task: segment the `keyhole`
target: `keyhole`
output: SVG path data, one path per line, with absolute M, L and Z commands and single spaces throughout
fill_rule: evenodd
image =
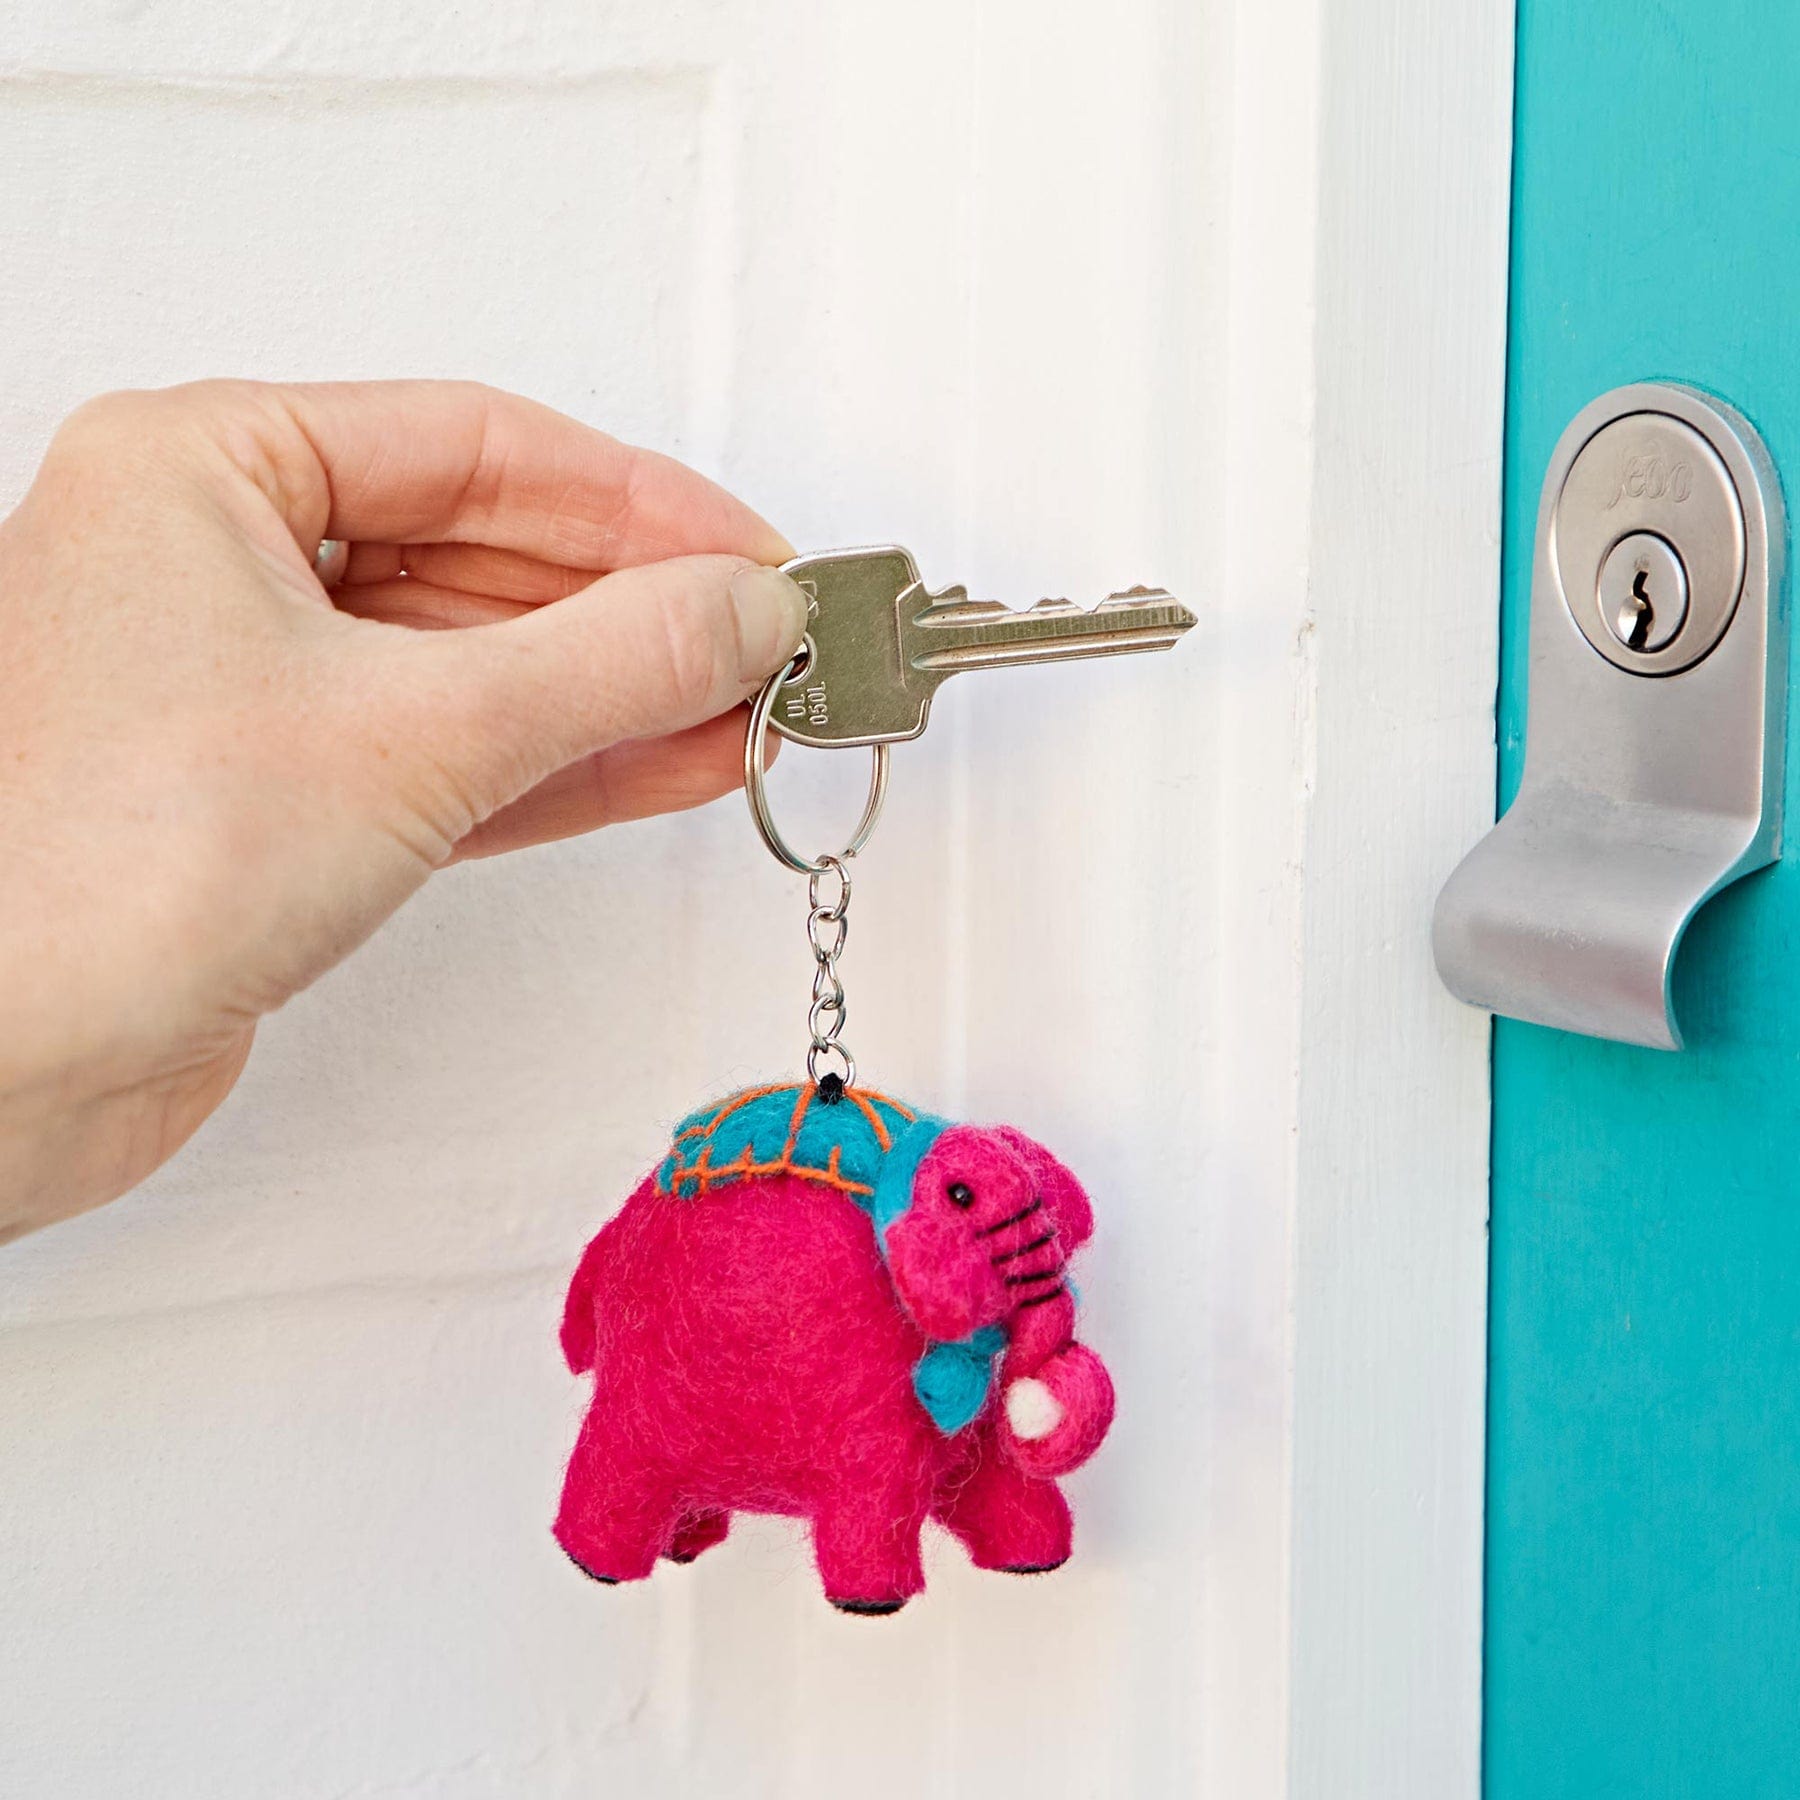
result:
M 1689 610 L 1688 572 L 1673 544 L 1653 532 L 1640 531 L 1628 534 L 1612 546 L 1599 570 L 1596 595 L 1598 609 L 1590 615 L 1602 636 L 1630 660 L 1622 664 L 1637 673 L 1651 673 L 1651 659 L 1677 639 Z
M 1640 567 L 1634 576 L 1629 600 L 1621 607 L 1618 622 L 1618 634 L 1627 647 L 1638 651 L 1645 647 L 1654 624 L 1654 606 L 1647 590 L 1648 571 Z

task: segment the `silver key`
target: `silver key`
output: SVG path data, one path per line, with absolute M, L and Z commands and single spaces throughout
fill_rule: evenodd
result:
M 1133 588 L 1086 610 L 1065 600 L 1046 600 L 1024 612 L 996 603 L 970 601 L 960 586 L 935 595 L 926 591 L 910 553 L 892 546 L 817 553 L 796 558 L 784 567 L 810 597 L 806 664 L 781 690 L 771 718 L 776 730 L 793 741 L 822 748 L 908 741 L 924 732 L 936 688 L 960 670 L 1169 649 L 1196 622 L 1193 613 L 1162 589 Z

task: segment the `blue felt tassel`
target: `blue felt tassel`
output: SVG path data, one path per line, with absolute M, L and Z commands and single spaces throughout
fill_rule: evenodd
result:
M 969 1424 L 982 1409 L 993 1381 L 995 1361 L 1006 1348 L 1006 1334 L 1000 1326 L 985 1326 L 963 1341 L 934 1343 L 913 1368 L 914 1392 L 939 1430 L 947 1436 Z

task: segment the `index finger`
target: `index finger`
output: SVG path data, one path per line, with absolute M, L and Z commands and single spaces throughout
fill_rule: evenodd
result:
M 628 445 L 536 402 L 479 384 L 439 380 L 265 386 L 237 384 L 277 428 L 259 436 L 275 461 L 273 494 L 297 537 L 416 544 L 455 542 L 487 545 L 596 574 L 679 555 L 725 552 L 773 564 L 793 556 L 793 547 L 760 516 L 721 487 L 672 458 Z

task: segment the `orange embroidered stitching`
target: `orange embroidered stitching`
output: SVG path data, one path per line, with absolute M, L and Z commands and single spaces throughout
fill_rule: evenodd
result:
M 892 1148 L 892 1136 L 865 1092 L 852 1089 L 845 1089 L 846 1097 L 854 1101 L 874 1129 L 879 1147 L 885 1153 Z
M 697 1197 L 740 1176 L 753 1178 L 769 1175 L 785 1175 L 816 1182 L 848 1195 L 869 1195 L 873 1191 L 870 1186 L 843 1176 L 838 1170 L 835 1149 L 831 1167 L 823 1170 L 785 1159 L 758 1164 L 741 1158 L 733 1164 L 702 1170 L 698 1165 L 673 1171 L 670 1176 L 671 1191 L 678 1194 L 684 1184 L 693 1186 Z
M 784 1159 L 792 1157 L 814 1089 L 802 1086 L 798 1091 L 796 1106 L 790 1120 L 789 1130 L 782 1154 Z
M 678 1195 L 685 1183 L 699 1196 L 740 1177 L 755 1178 L 766 1175 L 784 1175 L 814 1181 L 850 1196 L 873 1194 L 873 1187 L 844 1176 L 841 1170 L 841 1146 L 833 1146 L 825 1170 L 796 1162 L 794 1153 L 802 1124 L 815 1090 L 807 1085 L 790 1089 L 787 1084 L 773 1084 L 737 1095 L 707 1120 L 680 1133 L 672 1149 L 668 1191 Z M 793 1090 L 798 1097 L 786 1144 L 780 1156 L 768 1163 L 755 1163 L 748 1143 L 731 1164 L 713 1166 L 710 1161 L 711 1143 L 702 1145 L 697 1159 L 690 1165 L 681 1163 L 680 1143 L 693 1136 L 706 1136 L 734 1112 L 757 1098 Z M 908 1123 L 916 1122 L 917 1115 L 906 1106 L 873 1089 L 845 1089 L 875 1130 L 878 1144 L 884 1152 L 892 1147 L 892 1134 L 874 1108 L 887 1105 Z
M 724 1104 L 711 1118 L 689 1127 L 679 1134 L 678 1140 L 697 1135 L 706 1136 L 734 1112 L 755 1100 L 771 1094 L 787 1091 L 787 1084 L 776 1083 L 743 1092 Z

